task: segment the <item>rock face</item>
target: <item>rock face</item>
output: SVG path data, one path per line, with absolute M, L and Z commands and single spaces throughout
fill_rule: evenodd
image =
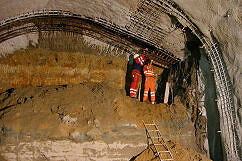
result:
M 89 54 L 86 54 L 78 52 L 73 53 L 59 52 L 43 49 L 29 49 L 31 50 L 19 51 L 18 53 L 11 55 L 0 61 L 1 80 L 0 81 L 1 87 L 1 91 L 11 88 L 33 86 L 49 85 L 74 84 L 83 83 L 85 82 L 106 83 L 113 87 L 121 89 L 124 88 L 125 84 L 126 67 L 127 63 L 125 59 L 122 57 L 115 59 L 109 56 L 105 56 L 93 54 L 90 54 L 95 50 L 88 50 Z

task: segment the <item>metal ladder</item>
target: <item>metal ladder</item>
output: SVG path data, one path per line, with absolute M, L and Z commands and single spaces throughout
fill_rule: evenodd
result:
M 174 161 L 174 159 L 165 141 L 162 137 L 157 125 L 153 120 L 152 123 L 145 123 L 143 120 L 143 124 L 145 128 L 147 139 L 148 148 L 151 148 L 154 153 L 155 157 L 158 157 L 160 161 Z

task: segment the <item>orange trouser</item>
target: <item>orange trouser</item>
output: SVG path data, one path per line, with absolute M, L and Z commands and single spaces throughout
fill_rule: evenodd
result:
M 148 94 L 150 88 L 151 99 L 151 102 L 155 102 L 155 86 L 154 77 L 146 77 L 145 81 L 145 85 L 144 94 L 143 101 L 147 101 L 148 97 Z

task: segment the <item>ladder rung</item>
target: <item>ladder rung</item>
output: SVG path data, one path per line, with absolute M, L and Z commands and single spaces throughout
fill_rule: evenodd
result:
M 144 124 L 150 126 L 156 125 L 154 124 Z
M 160 137 L 149 137 L 152 138 L 162 138 Z
M 153 132 L 158 131 L 160 130 L 146 130 L 149 132 Z
M 162 146 L 167 144 L 150 144 L 153 145 L 158 146 L 162 145 Z
M 160 153 L 170 153 L 170 151 L 159 151 L 161 152 L 157 152 Z

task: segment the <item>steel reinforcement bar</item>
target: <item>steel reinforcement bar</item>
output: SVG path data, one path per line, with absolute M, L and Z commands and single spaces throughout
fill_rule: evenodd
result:
M 236 129 L 237 129 L 238 124 L 237 124 L 235 111 L 233 99 L 233 95 L 232 86 L 226 69 L 225 66 L 221 53 L 219 52 L 219 48 L 218 44 L 214 43 L 206 49 L 207 50 L 210 56 L 211 61 L 213 65 L 217 90 L 217 103 L 219 108 L 220 118 L 220 126 L 222 134 L 222 140 L 224 144 L 224 148 L 226 152 L 228 161 L 238 161 L 240 160 L 239 156 L 240 156 L 240 146 L 239 140 Z
M 102 18 L 94 18 L 70 12 L 71 11 L 55 10 L 39 10 L 25 13 L 14 17 L 3 20 L 0 23 L 0 43 L 8 39 L 25 33 L 45 31 L 61 31 L 74 32 L 86 35 L 104 41 L 107 43 L 111 44 L 116 42 L 116 46 L 123 45 L 119 48 L 125 49 L 127 52 L 131 53 L 136 51 L 130 46 L 135 45 L 141 48 L 148 48 L 158 51 L 158 56 L 162 55 L 162 58 L 156 60 L 157 64 L 165 68 L 167 68 L 181 60 L 165 49 L 160 47 L 152 41 L 145 39 L 141 35 L 137 35 L 129 31 L 125 27 L 121 27 L 110 21 L 108 21 Z M 90 24 L 96 27 L 102 34 L 96 31 L 92 31 Z M 72 22 L 75 22 L 75 24 L 67 25 Z M 47 20 L 51 18 L 55 20 L 52 21 Z M 83 21 L 84 22 L 89 25 L 83 25 Z M 53 22 L 56 20 L 59 19 L 59 22 Z M 65 20 L 64 24 L 60 23 Z M 152 55 L 151 52 L 148 57 Z M 126 43 L 123 42 L 124 38 Z M 117 37 L 115 39 L 111 37 Z M 27 26 L 26 24 L 31 24 Z M 42 20 L 46 19 L 46 21 Z M 20 26 L 24 25 L 26 26 Z

